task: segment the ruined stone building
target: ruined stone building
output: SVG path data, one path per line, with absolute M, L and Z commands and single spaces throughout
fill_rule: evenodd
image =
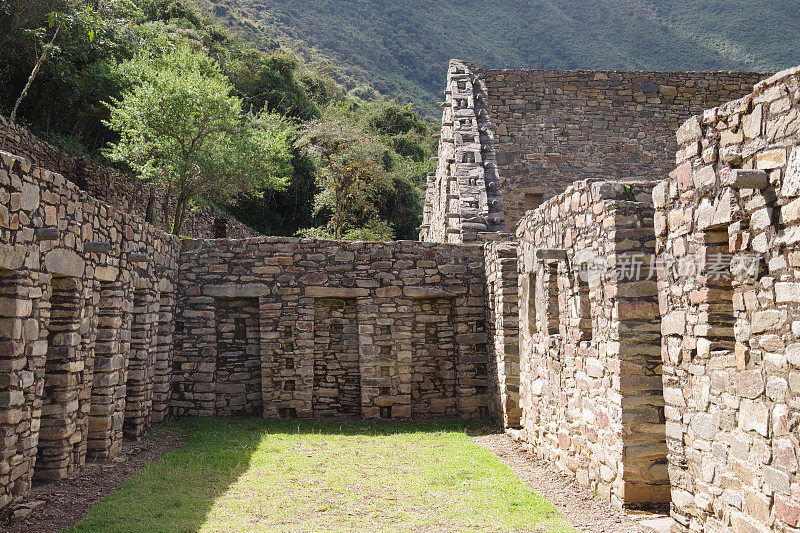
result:
M 160 194 L 113 170 L 65 155 L 14 126 L 6 152 L 0 152 L 0 449 L 0 508 L 25 495 L 33 481 L 69 477 L 88 459 L 114 457 L 123 438 L 138 438 L 153 424 L 177 416 L 255 416 L 267 418 L 498 419 L 512 436 L 620 508 L 670 504 L 674 531 L 798 531 L 800 517 L 800 278 L 800 68 L 769 77 L 752 73 L 686 73 L 486 70 L 455 60 L 448 70 L 437 171 L 428 177 L 420 242 L 364 243 L 264 237 L 217 212 L 198 211 L 188 227 L 192 238 L 180 239 L 160 231 Z
M 800 336 L 800 320 L 792 314 L 800 301 L 794 270 L 800 237 L 795 238 L 800 184 L 800 70 L 790 70 L 756 83 L 762 76 L 744 73 L 660 73 L 489 71 L 453 60 L 448 76 L 437 172 L 429 176 L 421 240 L 484 243 L 487 283 L 487 318 L 491 335 L 490 408 L 515 438 L 619 507 L 670 503 L 674 531 L 796 531 L 800 523 L 800 365 L 794 350 Z
M 716 73 L 526 70 L 495 70 L 478 68 L 468 62 L 452 60 L 448 71 L 438 160 L 437 172 L 429 175 L 420 241 L 463 243 L 495 239 L 498 232 L 513 232 L 523 215 L 578 180 L 635 178 L 659 180 L 671 170 L 677 146 L 674 134 L 682 121 L 697 113 L 748 93 L 763 76 L 755 73 Z

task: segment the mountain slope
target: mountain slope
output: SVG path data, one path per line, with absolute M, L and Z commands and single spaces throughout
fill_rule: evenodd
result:
M 441 88 L 447 63 L 451 57 L 471 60 L 482 66 L 504 68 L 560 68 L 681 70 L 751 70 L 774 71 L 800 62 L 800 4 L 793 0 L 764 0 L 757 5 L 750 0 L 709 0 L 701 3 L 670 0 L 460 0 L 196 0 L 222 22 L 263 47 L 272 49 L 281 43 L 316 66 L 344 65 L 332 73 L 356 94 L 368 94 L 370 87 L 385 95 L 415 102 L 431 113 Z

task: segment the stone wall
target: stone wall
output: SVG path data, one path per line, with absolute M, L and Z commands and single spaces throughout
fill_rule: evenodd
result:
M 758 84 L 752 94 L 689 119 L 678 131 L 677 169 L 655 189 L 657 252 L 662 265 L 659 280 L 663 340 L 662 351 L 673 515 L 677 531 L 796 531 L 800 524 L 800 479 L 797 456 L 800 449 L 800 224 L 800 70 L 789 70 Z
M 93 198 L 59 174 L 33 166 L 29 160 L 0 151 L 0 359 L 0 427 L 4 436 L 0 452 L 0 508 L 26 493 L 33 478 L 48 480 L 67 477 L 83 464 L 87 455 L 105 457 L 118 453 L 124 427 L 135 436 L 148 427 L 155 409 L 163 411 L 169 397 L 159 396 L 160 405 L 154 405 L 153 389 L 157 382 L 161 390 L 169 388 L 168 374 L 154 375 L 154 358 L 170 359 L 171 338 L 167 334 L 157 346 L 150 332 L 157 325 L 158 301 L 152 296 L 160 292 L 169 301 L 178 266 L 179 240 L 155 229 L 136 216 L 125 214 Z M 142 295 L 143 307 L 137 307 L 137 295 Z
M 464 61 L 452 60 L 448 72 L 437 172 L 429 177 L 420 240 L 439 242 L 466 242 L 485 240 L 488 232 L 513 230 L 526 211 L 560 192 L 576 180 L 591 178 L 624 179 L 630 178 L 660 180 L 672 169 L 676 147 L 674 133 L 683 120 L 706 109 L 748 93 L 765 74 L 729 72 L 637 72 L 609 71 L 509 70 L 482 69 Z
M 669 497 L 660 370 L 659 325 L 655 276 L 650 269 L 654 251 L 653 216 L 649 182 L 611 182 L 584 180 L 527 214 L 518 227 L 520 337 L 522 429 L 514 433 L 538 455 L 550 460 L 616 506 L 634 506 L 667 502 Z
M 519 427 L 521 414 L 519 373 L 520 365 L 517 248 L 516 242 L 487 242 L 484 248 L 485 252 L 487 303 L 487 322 L 490 337 L 493 341 L 490 346 L 490 363 L 489 373 L 490 391 L 489 398 L 491 415 L 507 428 Z
M 5 437 L 0 452 L 0 508 L 25 495 L 33 479 L 50 480 L 70 476 L 89 458 L 110 458 L 120 451 L 123 437 L 137 439 L 153 424 L 173 415 L 415 419 L 436 418 L 478 418 L 488 415 L 488 368 L 484 255 L 480 247 L 414 243 L 348 243 L 274 238 L 181 240 L 93 198 L 60 175 L 34 166 L 26 159 L 0 151 L 0 365 L 0 426 Z
M 415 242 L 353 243 L 276 238 L 183 241 L 180 272 L 172 410 L 175 415 L 228 415 L 229 405 L 253 380 L 252 371 L 230 372 L 226 362 L 228 348 L 221 347 L 220 316 L 227 313 L 220 304 L 226 299 L 247 299 L 257 311 L 257 325 L 242 332 L 250 349 L 236 351 L 244 364 L 261 372 L 260 397 L 248 395 L 243 409 L 262 410 L 265 417 L 352 417 L 400 419 L 438 417 L 476 418 L 487 414 L 488 365 L 483 256 L 481 247 L 424 244 Z
M 474 74 L 470 64 L 452 59 L 448 69 L 445 101 L 440 104 L 444 109 L 437 159 L 437 170 L 428 176 L 422 222 L 419 241 L 457 243 L 491 240 L 497 237 L 493 234 L 507 231 L 495 158 L 485 84 L 482 79 Z
M 149 205 L 152 210 L 152 222 L 163 225 L 163 192 L 148 186 L 141 180 L 104 166 L 95 161 L 72 156 L 37 138 L 22 126 L 16 125 L 11 126 L 5 117 L 0 116 L 0 139 L 3 143 L 0 149 L 25 158 L 34 165 L 60 174 L 93 197 L 122 211 L 145 218 Z M 212 208 L 203 207 L 197 209 L 188 216 L 182 231 L 184 235 L 197 238 L 216 238 L 223 227 L 227 238 L 245 238 L 259 236 L 257 232 L 231 217 Z

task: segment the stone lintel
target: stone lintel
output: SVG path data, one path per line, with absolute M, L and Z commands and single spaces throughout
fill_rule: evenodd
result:
M 71 250 L 65 249 L 54 249 L 47 253 L 44 258 L 45 265 L 49 273 L 69 277 L 83 277 L 85 269 L 85 263 L 83 259 Z
M 323 298 L 352 298 L 367 297 L 371 294 L 367 288 L 333 287 L 307 286 L 305 290 L 305 295 L 308 297 Z
M 408 297 L 415 298 L 451 298 L 456 296 L 453 292 L 437 287 L 415 286 L 409 286 L 403 288 L 403 294 Z
M 536 257 L 538 260 L 549 261 L 566 261 L 567 257 L 567 252 L 563 249 L 537 249 L 536 252 Z
M 769 186 L 769 177 L 765 170 L 735 169 L 731 171 L 730 178 L 730 186 L 737 189 L 763 189 Z
M 266 285 L 253 283 L 245 284 L 227 283 L 218 285 L 208 285 L 203 288 L 203 293 L 208 296 L 228 298 L 247 298 L 264 296 L 270 294 L 270 287 Z

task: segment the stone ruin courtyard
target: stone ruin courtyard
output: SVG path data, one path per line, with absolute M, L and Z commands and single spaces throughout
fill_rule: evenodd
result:
M 419 242 L 344 242 L 265 237 L 209 208 L 194 212 L 186 227 L 191 238 L 178 239 L 143 221 L 152 194 L 141 182 L 94 163 L 69 156 L 3 120 L 10 143 L 0 157 L 0 506 L 12 531 L 82 531 L 203 530 L 409 530 L 598 531 L 748 532 L 800 530 L 800 67 L 777 74 L 491 70 L 453 59 L 447 74 L 437 170 L 428 177 Z

